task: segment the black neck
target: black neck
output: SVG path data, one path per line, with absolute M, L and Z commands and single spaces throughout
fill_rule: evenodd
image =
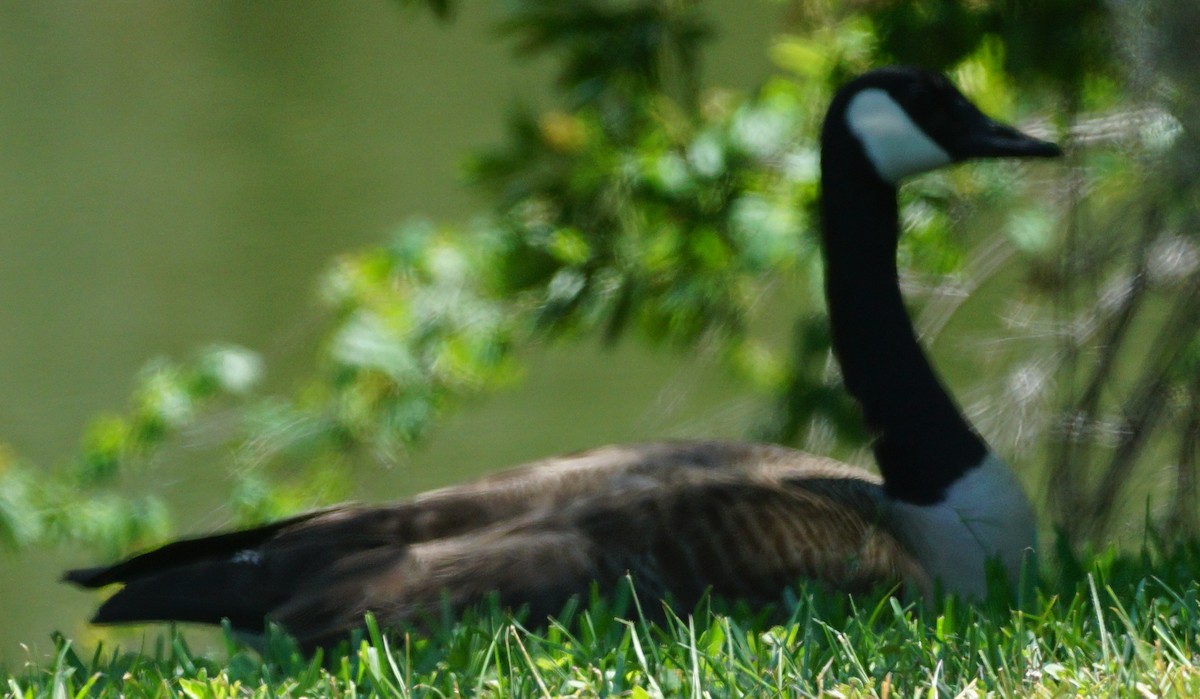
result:
M 974 431 L 941 384 L 917 340 L 900 293 L 896 261 L 899 232 L 896 189 L 878 176 L 856 141 L 842 125 L 827 123 L 822 141 L 822 207 L 827 301 L 833 333 L 833 346 L 841 366 L 845 386 L 860 404 L 874 437 L 873 450 L 889 497 L 921 504 L 942 501 L 947 488 L 964 473 L 980 463 L 988 449 L 981 437 Z

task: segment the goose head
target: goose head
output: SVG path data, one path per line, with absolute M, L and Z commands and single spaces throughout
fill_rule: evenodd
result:
M 835 97 L 827 116 L 824 137 L 825 142 L 851 140 L 877 176 L 885 183 L 894 187 L 905 177 L 968 159 L 1004 157 L 1057 157 L 1063 153 L 1057 145 L 1030 136 L 986 116 L 941 74 L 912 67 L 891 67 L 871 71 L 845 85 Z

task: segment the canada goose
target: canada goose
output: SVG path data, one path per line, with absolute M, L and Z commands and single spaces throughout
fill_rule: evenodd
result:
M 865 74 L 840 89 L 830 106 L 821 135 L 823 237 L 828 300 L 835 348 L 847 389 L 859 402 L 875 438 L 874 450 L 882 478 L 828 459 L 771 445 L 705 442 L 613 446 L 551 459 L 384 506 L 342 505 L 252 529 L 175 542 L 106 567 L 68 571 L 64 579 L 90 589 L 123 582 L 92 619 L 99 624 L 170 620 L 216 623 L 227 617 L 234 628 L 254 635 L 268 618 L 286 628 L 306 649 L 338 641 L 372 611 L 384 626 L 404 623 L 448 604 L 462 608 L 493 592 L 508 607 L 528 606 L 534 615 L 554 614 L 593 582 L 608 590 L 627 572 L 646 598 L 668 596 L 686 608 L 708 589 L 722 596 L 768 601 L 802 578 L 847 592 L 900 583 L 926 597 L 939 589 L 975 598 L 986 592 L 985 563 L 997 558 L 1013 581 L 1035 540 L 1035 520 L 1019 482 L 968 423 L 940 383 L 918 343 L 903 305 L 897 277 L 898 181 L 910 175 L 969 158 L 1060 155 L 1059 148 L 988 119 L 943 76 L 912 68 L 885 68 Z

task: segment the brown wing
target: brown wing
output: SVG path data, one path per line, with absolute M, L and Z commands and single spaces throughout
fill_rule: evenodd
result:
M 629 573 L 645 601 L 668 596 L 684 608 L 691 607 L 708 588 L 721 595 L 758 601 L 778 599 L 783 591 L 805 578 L 832 588 L 854 592 L 906 582 L 923 588 L 926 579 L 910 553 L 881 526 L 877 484 L 851 477 L 806 477 L 792 468 L 761 468 L 732 473 L 711 472 L 671 486 L 653 485 L 583 498 L 559 509 L 543 511 L 468 534 L 411 545 L 405 550 L 364 556 L 351 565 L 315 579 L 271 615 L 309 646 L 330 642 L 360 625 L 363 612 L 372 611 L 390 626 L 434 613 L 444 603 L 461 608 L 495 592 L 504 605 L 528 607 L 535 619 L 559 612 L 571 597 L 586 592 L 593 581 L 606 591 Z
M 772 597 L 801 577 L 819 579 L 837 588 L 854 589 L 905 578 L 920 581 L 920 569 L 879 525 L 878 486 L 868 475 L 834 462 L 779 447 L 717 443 L 678 443 L 606 448 L 546 461 L 384 507 L 343 506 L 251 530 L 179 542 L 110 567 L 67 573 L 68 580 L 91 587 L 118 581 L 126 585 L 97 611 L 96 623 L 160 620 L 215 622 L 228 617 L 236 628 L 256 633 L 267 616 L 279 621 L 309 646 L 334 640 L 360 624 L 364 611 L 374 611 L 387 623 L 396 623 L 433 610 L 444 599 L 459 607 L 495 591 L 507 605 L 530 605 L 535 615 L 557 613 L 571 596 L 586 591 L 593 580 L 608 587 L 629 571 L 645 595 L 668 594 L 686 605 L 710 586 L 719 593 L 752 598 Z
M 669 487 L 733 471 L 772 469 L 779 473 L 791 469 L 808 474 L 851 475 L 871 479 L 863 472 L 838 462 L 773 445 L 727 442 L 668 442 L 634 445 L 616 445 L 546 459 L 462 484 L 434 490 L 388 508 L 398 536 L 411 543 L 459 535 L 498 522 L 515 519 L 533 512 L 557 509 L 591 496 L 612 495 L 653 487 Z

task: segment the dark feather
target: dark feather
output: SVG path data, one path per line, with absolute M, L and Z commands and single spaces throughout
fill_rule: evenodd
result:
M 345 506 L 314 512 L 254 529 L 177 542 L 111 566 L 67 572 L 65 579 L 90 588 L 121 581 L 126 585 L 100 607 L 95 623 L 171 620 L 217 623 L 227 617 L 235 629 L 255 634 L 269 618 L 290 631 L 307 648 L 344 638 L 370 610 L 387 626 L 417 620 L 436 613 L 444 603 L 457 610 L 495 592 L 503 605 L 529 608 L 536 617 L 555 613 L 593 582 L 608 591 L 628 572 L 647 599 L 669 595 L 682 606 L 694 604 L 709 587 L 719 594 L 756 600 L 774 599 L 802 577 L 839 589 L 855 590 L 922 579 L 919 566 L 881 524 L 880 487 L 872 476 L 829 460 L 773 446 L 703 442 L 612 447 L 549 460 L 383 507 Z

